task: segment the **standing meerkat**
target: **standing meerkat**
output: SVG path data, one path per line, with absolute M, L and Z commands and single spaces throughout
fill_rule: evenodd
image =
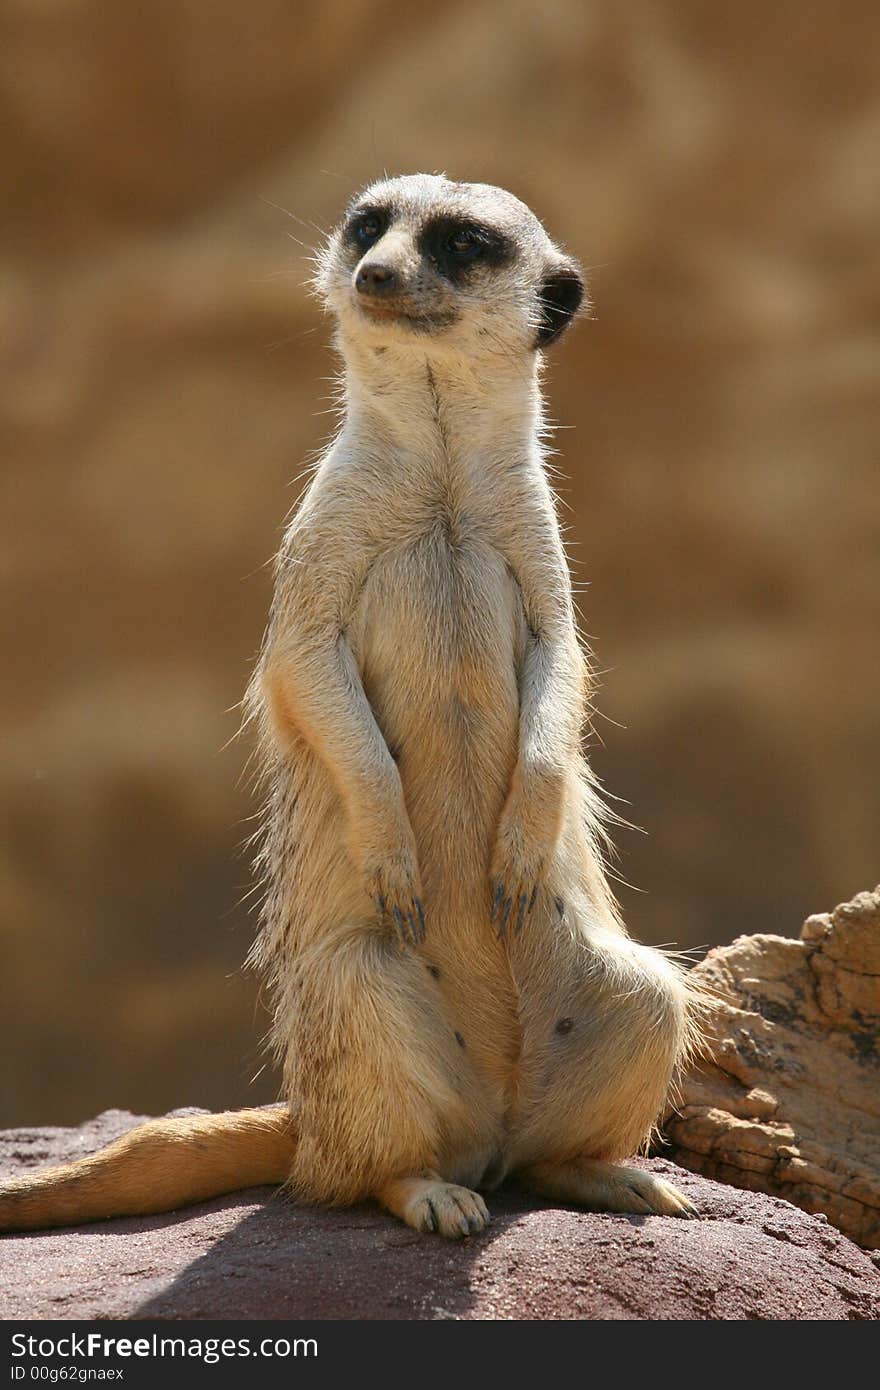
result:
M 499 188 L 418 175 L 379 181 L 354 201 L 319 257 L 317 288 L 336 321 L 345 382 L 345 414 L 283 538 L 266 640 L 250 694 L 269 789 L 260 865 L 267 887 L 262 927 L 251 956 L 272 988 L 274 1047 L 283 1065 L 285 1105 L 263 1110 L 150 1122 L 91 1158 L 13 1182 L 0 1192 L 0 1225 L 24 1228 L 160 1210 L 255 1183 L 282 1182 L 304 1201 L 343 1205 L 372 1197 L 414 1228 L 457 1237 L 480 1231 L 490 1218 L 482 1195 L 510 1176 L 540 1194 L 600 1210 L 690 1216 L 695 1208 L 668 1181 L 621 1162 L 644 1144 L 696 1032 L 687 977 L 673 961 L 626 936 L 602 868 L 600 807 L 581 748 L 588 674 L 576 631 L 570 580 L 542 450 L 541 352 L 568 326 L 583 300 L 583 276 L 522 202 Z

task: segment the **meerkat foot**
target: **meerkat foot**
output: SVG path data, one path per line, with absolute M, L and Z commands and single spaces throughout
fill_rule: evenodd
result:
M 523 1181 L 530 1189 L 543 1196 L 558 1197 L 594 1211 L 635 1214 L 660 1214 L 690 1219 L 699 1216 L 698 1208 L 668 1181 L 647 1171 L 616 1164 L 585 1159 L 571 1164 L 537 1164 L 522 1174 Z
M 396 1179 L 376 1193 L 377 1198 L 387 1210 L 418 1231 L 435 1232 L 447 1238 L 457 1239 L 481 1232 L 491 1220 L 486 1204 L 479 1194 L 464 1187 L 446 1182 L 437 1175 L 432 1173 Z

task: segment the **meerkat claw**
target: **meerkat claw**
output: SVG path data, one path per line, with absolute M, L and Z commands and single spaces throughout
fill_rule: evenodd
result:
M 500 928 L 500 919 L 504 898 L 504 886 L 502 882 L 499 882 L 494 896 L 491 914 L 491 921 Z
M 392 909 L 392 916 L 398 931 L 398 934 L 403 945 L 409 944 L 407 930 L 403 915 L 400 909 L 395 905 Z
M 527 903 L 528 899 L 526 894 L 520 894 L 519 907 L 515 927 L 515 933 L 517 936 L 521 933 L 526 912 Z
M 506 897 L 500 919 L 498 930 L 499 938 L 503 940 L 506 936 L 508 923 L 511 913 L 513 901 L 512 897 Z
M 419 923 L 420 931 L 420 939 L 423 943 L 427 934 L 425 914 L 420 898 L 416 897 L 414 901 Z

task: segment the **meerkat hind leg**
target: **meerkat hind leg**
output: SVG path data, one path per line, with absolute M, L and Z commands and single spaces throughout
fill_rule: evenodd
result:
M 481 1232 L 491 1220 L 486 1204 L 479 1194 L 467 1188 L 445 1181 L 435 1172 L 427 1171 L 420 1174 L 398 1178 L 388 1183 L 374 1195 L 387 1210 L 418 1231 L 435 1232 L 448 1238 L 460 1238 Z
M 690 1218 L 699 1216 L 697 1208 L 668 1181 L 647 1171 L 619 1164 L 583 1158 L 571 1163 L 544 1163 L 533 1165 L 518 1175 L 523 1184 L 539 1195 L 558 1198 L 594 1211 L 634 1214 L 658 1214 Z

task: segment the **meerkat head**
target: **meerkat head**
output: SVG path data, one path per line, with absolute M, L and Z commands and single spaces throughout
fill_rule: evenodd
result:
M 547 347 L 566 329 L 584 300 L 584 282 L 579 266 L 554 244 L 529 208 L 507 191 L 490 185 L 454 182 L 438 175 L 411 175 L 379 181 L 354 198 L 319 257 L 316 286 L 327 307 L 334 313 L 346 338 L 358 338 L 375 347 L 393 344 L 470 357 L 527 353 Z

